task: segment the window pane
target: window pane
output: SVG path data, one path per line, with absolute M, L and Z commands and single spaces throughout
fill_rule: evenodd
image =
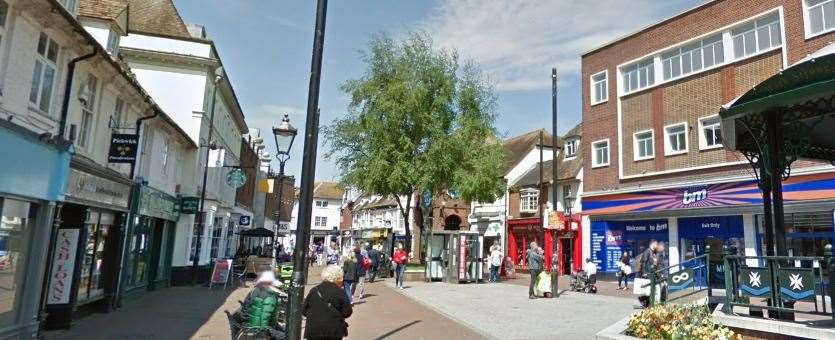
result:
M 702 69 L 702 53 L 701 49 L 697 49 L 692 51 L 692 58 L 691 56 L 692 63 L 692 67 L 693 71 L 697 71 Z
M 47 54 L 47 58 L 53 62 L 57 62 L 58 46 L 55 42 L 50 40 L 49 43 L 49 48 Z
M 42 63 L 38 60 L 36 60 L 33 72 L 32 81 L 29 97 L 29 101 L 34 104 L 37 104 L 38 94 L 40 89 L 40 85 L 42 69 Z
M 714 45 L 714 54 L 715 64 L 720 64 L 724 62 L 724 46 L 722 42 L 720 41 Z
M 43 112 L 49 112 L 49 108 L 50 104 L 54 78 L 55 74 L 55 70 L 49 66 L 45 66 L 39 107 Z
M 635 73 L 631 73 L 629 77 L 629 90 L 633 90 L 638 88 L 638 81 L 637 72 L 633 72 Z
M 673 77 L 677 77 L 681 75 L 681 62 L 680 58 L 676 57 L 671 60 L 672 76 Z
M 712 45 L 708 46 L 707 46 L 703 49 L 703 53 L 704 67 L 708 67 L 713 66 L 715 62 L 714 59 L 713 48 L 715 47 Z
M 743 34 L 744 40 L 744 55 L 749 55 L 755 53 L 757 49 L 756 48 L 756 35 L 755 31 L 750 31 Z
M 743 37 L 742 35 L 738 35 L 733 37 L 734 47 L 734 54 L 735 58 L 740 58 L 744 56 L 745 55 L 744 50 L 744 46 Z
M 770 34 L 769 27 L 767 26 L 765 27 L 761 27 L 757 29 L 757 33 L 758 49 L 760 50 L 764 50 L 770 47 Z
M 809 20 L 811 27 L 810 29 L 812 33 L 816 33 L 820 32 L 824 30 L 824 26 L 823 9 L 822 7 L 817 7 L 809 10 Z
M 782 42 L 782 38 L 780 30 L 780 25 L 778 24 L 774 24 L 770 26 L 771 36 L 771 47 L 777 46 L 781 44 Z
M 708 146 L 713 146 L 714 144 L 714 136 L 713 131 L 715 131 L 711 128 L 705 128 L 704 131 L 705 145 Z
M 662 61 L 663 74 L 663 78 L 666 80 L 672 78 L 672 63 L 670 59 L 666 59 Z
M 48 42 L 48 38 L 45 34 L 41 33 L 39 37 L 39 39 L 37 47 L 37 52 L 42 55 L 45 56 Z
M 823 11 L 824 15 L 823 14 L 824 20 L 824 25 L 825 29 L 830 29 L 835 28 L 835 0 L 822 6 Z
M 26 258 L 29 253 L 29 241 L 35 222 L 35 206 L 28 202 L 9 199 L 0 199 L 0 209 L 2 213 L 0 220 L 0 264 L 3 268 L 3 278 L 0 282 L 0 307 L 0 326 L 5 327 L 10 326 L 17 322 L 20 311 L 19 306 L 21 299 L 20 295 L 24 286 L 25 269 L 27 265 Z
M 691 55 L 689 52 L 681 55 L 682 74 L 688 74 L 692 72 L 692 64 Z

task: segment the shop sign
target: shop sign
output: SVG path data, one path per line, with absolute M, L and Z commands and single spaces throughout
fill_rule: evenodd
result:
M 246 182 L 246 176 L 242 169 L 234 169 L 226 174 L 226 183 L 231 186 L 235 188 L 239 188 L 243 186 Z
M 277 233 L 281 235 L 285 235 L 289 234 L 289 224 L 283 223 L 281 223 L 277 225 Z
M 175 221 L 179 218 L 177 207 L 178 200 L 173 196 L 147 186 L 142 186 L 140 190 L 139 205 L 139 213 L 142 215 Z
M 199 210 L 200 197 L 181 196 L 179 200 L 179 212 L 183 214 L 196 214 Z
M 812 268 L 782 268 L 778 270 L 778 279 L 781 296 L 785 299 L 798 301 L 807 300 L 814 301 L 816 297 L 815 290 L 814 274 Z
M 67 190 L 67 196 L 74 198 L 101 203 L 127 208 L 130 190 L 130 186 L 96 176 L 71 168 L 70 171 L 70 181 Z
M 110 147 L 108 155 L 108 163 L 123 163 L 134 164 L 136 160 L 137 150 L 139 143 L 139 136 L 136 134 L 112 134 Z
M 47 294 L 47 304 L 66 304 L 70 302 L 71 290 L 73 279 L 75 265 L 76 253 L 79 237 L 80 229 L 74 228 L 73 229 L 65 228 L 58 230 L 53 258 L 52 268 L 49 279 L 49 284 Z
M 738 280 L 742 297 L 743 296 L 756 297 L 762 297 L 769 296 L 772 290 L 770 273 L 767 268 L 757 267 L 749 267 L 745 268 L 739 268 Z
M 251 217 L 246 215 L 241 215 L 239 218 L 239 225 L 246 226 L 250 225 L 251 219 Z

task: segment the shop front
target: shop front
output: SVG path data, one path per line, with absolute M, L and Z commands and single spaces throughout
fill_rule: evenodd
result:
M 542 244 L 540 238 L 542 233 L 540 219 L 538 218 L 521 218 L 519 219 L 511 219 L 507 220 L 508 228 L 507 254 L 511 259 L 517 270 L 528 270 L 527 256 L 526 253 L 531 242 L 535 242 Z
M 166 193 L 148 186 L 138 184 L 135 191 L 135 212 L 133 222 L 129 230 L 125 249 L 122 276 L 122 292 L 127 295 L 131 295 L 147 290 L 170 286 L 172 254 L 173 250 L 176 225 L 179 215 L 177 209 L 178 199 Z
M 608 195 L 585 196 L 583 201 L 584 213 L 591 215 L 591 255 L 600 265 L 602 272 L 617 272 L 617 262 L 623 252 L 629 253 L 633 258 L 645 249 L 652 239 L 668 243 L 666 258 L 672 266 L 705 254 L 709 246 L 711 257 L 718 262 L 725 247 L 736 254 L 752 256 L 765 254 L 764 233 L 761 211 L 762 197 L 755 181 L 742 181 Z M 833 242 L 833 210 L 835 199 L 835 172 L 796 175 L 783 182 L 786 214 L 786 233 L 789 252 L 795 256 L 822 256 L 824 246 Z M 722 279 L 723 267 L 711 268 L 714 278 Z
M 47 329 L 60 329 L 69 328 L 74 314 L 80 311 L 108 311 L 115 302 L 121 255 L 121 235 L 126 221 L 131 187 L 126 179 L 108 169 L 104 169 L 88 160 L 74 158 L 71 166 L 64 205 L 56 219 L 57 226 L 51 249 L 51 268 L 46 293 Z
M 48 251 L 54 215 L 60 209 L 68 177 L 70 157 L 69 146 L 41 140 L 37 135 L 6 120 L 0 120 L 0 143 L 3 147 L 4 156 L 8 161 L 0 163 L 0 240 L 0 314 L 0 339 L 12 338 L 29 339 L 35 337 L 41 321 L 37 316 L 44 296 L 42 290 L 47 268 Z
M 582 215 L 576 215 L 567 216 L 560 212 L 555 213 L 551 213 L 545 236 L 544 251 L 546 255 L 545 262 L 545 266 L 550 271 L 552 259 L 551 255 L 555 250 L 557 253 L 557 267 L 560 274 L 566 275 L 580 270 L 583 264 L 582 251 L 583 238 Z

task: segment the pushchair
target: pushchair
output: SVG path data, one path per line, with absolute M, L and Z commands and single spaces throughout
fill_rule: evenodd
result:
M 596 274 L 586 275 L 585 271 L 581 270 L 573 274 L 571 280 L 570 287 L 572 291 L 590 293 L 597 293 L 596 280 Z

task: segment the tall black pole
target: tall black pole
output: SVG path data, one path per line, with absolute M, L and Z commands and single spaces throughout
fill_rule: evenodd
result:
M 197 225 L 196 226 L 198 232 L 196 236 L 195 245 L 195 252 L 192 261 L 192 285 L 196 285 L 198 280 L 198 272 L 201 247 L 201 241 L 204 232 L 206 219 L 206 214 L 204 210 L 206 191 L 209 157 L 212 148 L 213 126 L 216 102 L 216 98 L 215 98 L 219 81 L 216 80 L 212 92 L 212 101 L 210 113 L 209 129 L 207 134 L 206 149 L 205 157 L 206 161 L 203 168 L 202 181 L 202 185 L 200 197 L 200 208 L 197 214 L 199 221 L 195 221 Z
M 544 217 L 543 215 L 544 211 L 543 207 L 544 205 L 543 198 L 547 198 L 547 195 L 544 194 L 545 189 L 544 185 L 543 176 L 543 147 L 544 149 L 543 141 L 543 131 L 544 130 L 540 129 L 539 134 L 539 164 L 538 162 L 539 179 L 538 212 L 539 216 L 540 232 L 539 242 L 541 246 L 545 247 L 545 238 Z
M 782 188 L 782 177 L 784 161 L 780 152 L 783 142 L 782 130 L 780 126 L 780 116 L 772 113 L 766 119 L 766 128 L 768 132 L 768 143 L 769 175 L 772 204 L 772 210 L 775 247 L 777 256 L 787 256 L 786 241 L 784 223 L 784 216 Z
M 278 192 L 277 196 L 278 202 L 278 207 L 276 219 L 278 225 L 280 230 L 281 224 L 281 220 L 282 216 L 281 214 L 283 207 L 283 185 L 284 175 L 285 163 L 288 159 L 279 159 L 279 165 L 280 163 L 278 178 Z M 274 250 L 275 248 L 275 244 L 273 244 Z
M 326 18 L 327 0 L 318 0 L 316 17 L 309 89 L 301 179 L 300 189 L 299 216 L 296 231 L 296 244 L 294 248 L 292 284 L 290 288 L 289 309 L 287 324 L 289 340 L 300 340 L 302 336 L 302 320 L 301 309 L 304 297 L 304 289 L 307 273 L 306 256 L 309 243 L 309 237 L 311 220 L 317 151 L 319 114 L 318 107 Z
M 552 196 L 552 201 L 553 213 L 557 215 L 558 197 L 557 189 L 559 177 L 558 176 L 558 145 L 557 141 L 558 131 L 557 86 L 558 77 L 556 68 L 552 68 Z M 559 249 L 559 241 L 557 233 L 557 229 L 553 229 L 551 262 L 552 290 L 552 296 L 559 297 L 558 283 L 559 275 L 558 269 Z

